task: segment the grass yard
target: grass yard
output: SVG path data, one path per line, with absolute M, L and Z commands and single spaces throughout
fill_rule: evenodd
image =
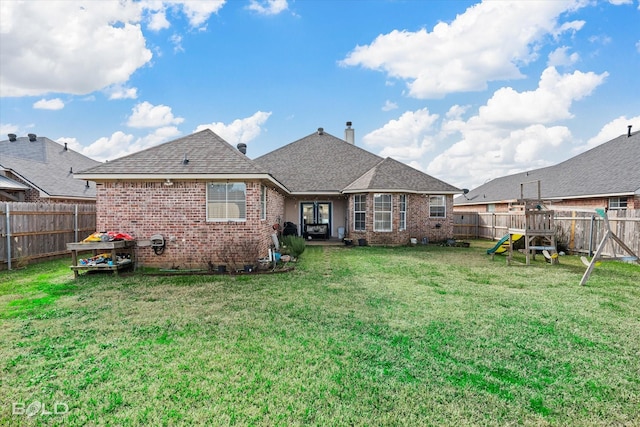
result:
M 439 426 L 640 426 L 640 266 L 613 262 L 601 263 L 584 288 L 578 285 L 585 268 L 577 257 L 561 257 L 561 265 L 547 265 L 539 255 L 533 265 L 506 265 L 505 257 L 485 255 L 489 242 L 473 242 L 470 248 L 423 246 L 394 248 L 356 247 L 308 247 L 293 271 L 285 274 L 225 276 L 84 275 L 74 281 L 69 259 L 33 265 L 23 270 L 0 273 L 0 425 L 98 425 L 137 426 L 173 425 L 340 426 L 346 425 Z

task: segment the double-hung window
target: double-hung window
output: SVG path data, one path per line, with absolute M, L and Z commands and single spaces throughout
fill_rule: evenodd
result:
M 234 183 L 208 183 L 207 188 L 207 221 L 246 221 L 246 183 L 236 182 Z
M 627 197 L 611 197 L 609 200 L 609 209 L 626 209 L 627 207 Z
M 429 196 L 429 217 L 434 218 L 446 218 L 446 210 L 445 197 L 446 196 L 442 195 Z
M 407 226 L 406 216 L 407 214 L 407 198 L 405 194 L 399 196 L 399 230 L 406 230 Z
M 392 231 L 392 198 L 390 194 L 374 194 L 374 231 L 378 232 L 383 231 Z
M 354 231 L 365 231 L 366 227 L 366 195 L 354 195 Z

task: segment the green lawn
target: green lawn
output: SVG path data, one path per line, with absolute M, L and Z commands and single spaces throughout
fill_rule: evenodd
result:
M 23 270 L 0 273 L 0 425 L 271 425 L 523 426 L 640 426 L 640 266 L 603 261 L 584 288 L 578 285 L 585 268 L 577 257 L 562 257 L 560 265 L 546 264 L 540 255 L 530 267 L 519 262 L 507 267 L 504 257 L 484 254 L 490 242 L 472 242 L 471 248 L 424 246 L 393 248 L 355 247 L 308 247 L 292 272 L 278 274 L 225 276 L 84 275 L 74 281 L 69 259 L 33 265 Z

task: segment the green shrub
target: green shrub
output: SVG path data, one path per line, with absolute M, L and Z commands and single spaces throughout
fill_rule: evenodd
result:
M 304 251 L 306 246 L 306 242 L 304 238 L 297 236 L 291 235 L 282 237 L 282 241 L 283 249 L 285 249 L 292 257 L 296 258 L 300 256 Z

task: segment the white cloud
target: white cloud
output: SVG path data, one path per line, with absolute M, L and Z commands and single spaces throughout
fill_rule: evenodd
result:
M 113 84 L 125 83 L 134 72 L 153 57 L 145 45 L 145 40 L 140 28 L 141 6 L 138 2 L 95 1 L 52 1 L 1 2 L 2 23 L 0 29 L 3 41 L 0 57 L 3 68 L 0 78 L 1 96 L 34 96 L 53 92 L 77 94 L 86 94 Z
M 392 78 L 406 80 L 410 95 L 417 98 L 437 98 L 453 92 L 476 91 L 485 89 L 489 81 L 523 78 L 519 67 L 536 59 L 538 46 L 545 36 L 558 34 L 562 32 L 581 28 L 583 23 L 577 22 L 559 24 L 558 19 L 564 12 L 582 7 L 583 3 L 578 0 L 572 0 L 543 2 L 524 1 L 486 1 L 468 8 L 451 23 L 438 23 L 430 33 L 425 28 L 415 32 L 396 30 L 378 37 L 369 45 L 356 47 L 340 64 L 346 66 L 357 66 L 385 72 Z
M 130 134 L 126 134 L 121 131 L 117 131 L 109 137 L 102 137 L 87 147 L 83 147 L 78 151 L 86 156 L 98 161 L 111 160 L 126 155 L 130 153 L 130 146 L 134 140 L 134 136 Z
M 563 46 L 558 48 L 549 54 L 547 65 L 556 67 L 561 66 L 569 66 L 575 64 L 580 58 L 578 53 L 574 53 L 568 54 L 569 47 Z
M 288 9 L 288 5 L 287 0 L 250 0 L 250 3 L 247 7 L 247 9 L 251 10 L 263 15 L 276 15 Z
M 85 147 L 81 145 L 77 139 L 78 138 L 68 137 L 63 137 L 56 139 L 56 143 L 57 142 L 63 145 L 66 143 L 68 146 L 68 148 L 72 150 L 77 152 L 82 153 L 85 148 Z M 89 157 L 91 156 L 86 156 Z
M 5 123 L 0 123 L 0 135 L 3 135 L 2 139 L 3 137 L 9 133 L 12 133 L 17 134 L 18 132 L 18 127 L 19 126 L 8 123 L 4 124 Z
M 386 101 L 383 107 L 382 106 L 382 111 L 389 111 L 394 110 L 398 108 L 398 104 L 389 100 L 386 100 Z
M 576 148 L 575 152 L 577 153 L 588 150 L 628 132 L 628 126 L 632 124 L 632 132 L 640 130 L 640 116 L 628 118 L 625 116 L 621 116 L 604 125 L 597 135 L 587 141 L 586 145 L 581 146 Z
M 169 28 L 171 24 L 166 17 L 166 11 L 163 7 L 162 9 L 155 11 L 150 14 L 147 27 L 153 31 L 158 31 Z
M 110 137 L 104 137 L 100 138 L 88 146 L 84 146 L 79 143 L 76 138 L 63 137 L 56 141 L 63 144 L 68 143 L 69 148 L 95 160 L 100 161 L 112 160 L 118 158 L 164 143 L 181 135 L 181 133 L 175 126 L 167 126 L 156 129 L 151 133 L 142 137 L 136 139 L 133 135 L 125 133 L 121 131 L 114 132 Z
M 185 52 L 185 50 L 182 45 L 182 41 L 183 39 L 181 35 L 177 34 L 173 34 L 169 39 L 170 43 L 174 46 L 173 51 L 174 49 L 174 53 L 181 52 Z
M 571 74 L 560 75 L 554 67 L 549 67 L 542 72 L 538 88 L 533 91 L 518 92 L 509 87 L 498 89 L 484 107 L 480 107 L 478 118 L 482 123 L 501 124 L 508 124 L 512 126 L 519 126 L 530 123 L 549 123 L 559 120 L 571 118 L 572 114 L 569 109 L 573 101 L 581 99 L 591 94 L 594 89 L 602 83 L 609 74 L 605 72 L 599 75 L 591 72 L 585 73 L 577 71 Z
M 63 101 L 59 98 L 48 99 L 42 99 L 34 103 L 33 106 L 34 109 L 55 110 L 59 110 L 63 109 L 65 105 Z
M 223 7 L 227 0 L 192 1 L 194 0 L 177 0 L 175 1 L 168 1 L 167 4 L 176 5 L 181 5 L 183 12 L 187 17 L 192 28 L 202 28 L 203 24 L 208 20 L 211 15 L 218 12 Z
M 146 101 L 133 106 L 132 113 L 127 122 L 127 126 L 137 128 L 145 128 L 160 127 L 170 125 L 176 125 L 181 123 L 185 120 L 183 118 L 174 116 L 170 107 L 163 105 L 159 105 L 155 106 Z
M 370 146 L 379 148 L 382 156 L 391 156 L 401 161 L 410 162 L 430 174 L 460 187 L 472 188 L 490 179 L 528 169 L 543 167 L 555 163 L 554 153 L 567 151 L 566 147 L 571 147 L 574 141 L 568 127 L 556 124 L 573 116 L 570 110 L 572 103 L 591 94 L 606 79 L 607 73 L 598 74 L 578 72 L 560 74 L 554 67 L 548 67 L 541 75 L 537 90 L 519 92 L 511 88 L 499 88 L 484 105 L 478 108 L 477 113 L 468 117 L 469 106 L 453 105 L 441 120 L 437 115 L 429 113 L 426 109 L 405 113 L 398 119 L 363 137 L 363 142 Z M 433 159 L 427 153 L 437 152 L 439 147 L 441 151 Z
M 199 125 L 194 132 L 198 132 L 205 129 L 210 129 L 230 144 L 243 143 L 247 143 L 259 136 L 261 132 L 261 127 L 268 119 L 272 113 L 259 111 L 247 118 L 241 119 L 237 119 L 228 125 L 221 122 L 215 122 L 208 124 Z
M 137 88 L 122 86 L 124 85 L 112 85 L 104 91 L 107 93 L 110 100 L 129 99 L 137 99 Z
M 381 128 L 369 133 L 362 138 L 363 143 L 368 146 L 382 148 L 379 154 L 383 157 L 392 157 L 400 161 L 409 161 L 420 157 L 427 151 L 433 147 L 433 141 L 431 137 L 433 126 L 438 118 L 437 114 L 430 114 L 427 108 L 415 111 L 416 112 L 409 111 L 405 112 L 396 120 L 392 120 L 388 122 Z

